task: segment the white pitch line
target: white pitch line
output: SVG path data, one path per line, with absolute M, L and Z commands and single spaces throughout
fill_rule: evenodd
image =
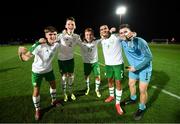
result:
M 153 87 L 151 88 L 158 89 L 164 93 L 169 95 L 178 99 L 180 99 L 180 96 L 177 95 L 163 89 L 160 89 L 153 85 L 154 86 L 150 86 Z
M 163 89 L 160 89 L 156 86 L 152 85 L 151 87 L 155 89 L 157 89 L 161 91 L 166 94 L 176 98 L 180 100 L 180 96 L 177 95 Z M 103 64 L 99 62 L 99 63 L 101 66 L 105 66 L 105 64 Z M 80 56 L 82 55 L 76 52 L 75 53 L 75 54 Z

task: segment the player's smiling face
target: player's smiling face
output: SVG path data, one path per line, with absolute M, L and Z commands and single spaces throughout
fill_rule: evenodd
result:
M 48 42 L 51 44 L 54 44 L 52 43 L 56 42 L 57 38 L 57 32 L 49 32 L 45 34 L 46 37 Z
M 129 28 L 123 28 L 119 30 L 119 35 L 121 39 L 126 40 L 127 40 L 127 35 L 131 32 Z
M 92 42 L 94 38 L 94 36 L 92 32 L 90 31 L 86 31 L 85 34 L 85 38 L 87 42 Z
M 109 36 L 109 29 L 107 25 L 102 25 L 100 28 L 100 33 L 101 37 L 106 38 L 110 37 Z
M 70 20 L 66 21 L 65 29 L 66 28 L 67 29 L 67 33 L 73 33 L 76 27 L 75 22 L 71 20 Z

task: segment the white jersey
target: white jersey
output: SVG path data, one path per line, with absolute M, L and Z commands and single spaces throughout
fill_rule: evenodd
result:
M 111 34 L 111 36 L 110 37 L 106 39 L 102 39 L 101 42 L 103 50 L 103 52 L 106 66 L 107 65 L 118 65 L 123 63 L 122 50 L 119 39 L 115 34 Z
M 58 38 L 58 39 L 60 43 L 58 54 L 58 60 L 68 60 L 73 59 L 73 50 L 75 45 L 79 42 L 81 42 L 80 36 L 76 34 L 74 34 L 68 35 L 67 33 L 65 34 L 63 33 L 59 35 Z
M 98 62 L 98 50 L 97 49 L 98 41 L 95 40 L 91 42 L 92 43 L 83 42 L 80 44 L 81 48 L 81 52 L 84 63 L 93 63 Z
M 34 61 L 32 65 L 32 71 L 35 73 L 43 74 L 44 73 L 50 72 L 52 69 L 52 61 L 57 48 L 59 47 L 59 43 L 54 43 L 53 45 L 43 44 L 38 45 L 32 52 L 33 55 L 35 55 Z

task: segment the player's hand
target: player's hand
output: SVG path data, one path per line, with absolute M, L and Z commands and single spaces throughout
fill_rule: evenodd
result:
M 135 32 L 133 32 L 133 37 L 136 37 L 137 35 L 137 33 Z
M 23 54 L 27 52 L 28 51 L 27 48 L 26 48 L 22 46 L 21 45 L 18 49 L 18 53 L 23 53 Z
M 135 72 L 136 70 L 133 66 L 129 66 L 128 65 L 127 70 L 131 72 Z
M 46 43 L 48 41 L 44 38 L 40 38 L 38 42 L 41 44 Z
M 26 48 L 22 46 L 21 45 L 18 49 L 18 55 L 20 60 L 23 61 L 24 61 L 22 57 L 22 55 L 26 53 L 28 51 L 27 48 Z
M 114 27 L 113 26 L 110 30 L 110 33 L 112 33 L 116 32 L 116 28 Z

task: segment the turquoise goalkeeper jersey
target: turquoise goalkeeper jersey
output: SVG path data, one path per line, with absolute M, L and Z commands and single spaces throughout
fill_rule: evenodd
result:
M 134 37 L 133 39 L 129 41 L 121 40 L 121 42 L 120 42 L 122 46 L 127 59 L 130 65 L 130 66 L 134 66 L 136 70 L 147 69 L 145 68 L 150 66 L 149 70 L 150 68 L 152 71 L 152 54 L 148 46 L 147 42 L 143 39 L 139 37 Z

